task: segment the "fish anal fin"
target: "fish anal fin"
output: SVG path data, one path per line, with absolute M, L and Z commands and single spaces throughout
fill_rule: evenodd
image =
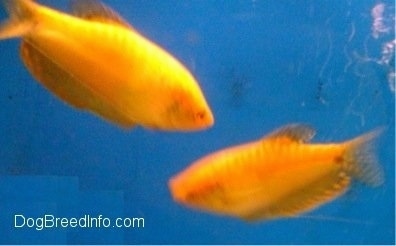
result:
M 65 102 L 77 108 L 88 110 L 112 122 L 125 128 L 132 128 L 135 124 L 131 120 L 119 112 L 105 101 L 99 97 L 70 74 L 62 69 L 43 54 L 31 44 L 28 42 L 23 40 L 20 47 L 20 53 L 22 60 L 27 68 L 36 80 L 37 80 L 45 87 Z
M 121 26 L 131 29 L 134 28 L 126 21 L 115 11 L 101 2 L 97 0 L 87 0 L 83 1 L 79 0 L 73 0 L 71 3 L 71 7 L 74 15 L 83 19 L 98 22 L 111 24 L 115 24 Z
M 311 127 L 307 125 L 303 124 L 299 124 L 298 123 L 294 124 L 289 124 L 275 130 L 264 137 L 264 139 L 274 138 L 280 139 L 284 139 L 287 141 L 297 142 L 301 142 L 303 143 L 308 142 L 312 139 L 315 134 L 315 130 Z

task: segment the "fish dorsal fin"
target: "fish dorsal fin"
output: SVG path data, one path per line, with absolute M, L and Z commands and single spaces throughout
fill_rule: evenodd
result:
M 303 124 L 299 124 L 297 123 L 295 124 L 289 124 L 279 128 L 275 130 L 269 134 L 264 137 L 264 139 L 273 138 L 284 138 L 289 140 L 293 142 L 301 142 L 303 143 L 308 142 L 312 139 L 315 134 L 315 130 L 311 127 L 307 125 Z
M 75 16 L 88 20 L 98 22 L 110 24 L 114 24 L 122 26 L 128 28 L 133 29 L 133 27 L 126 21 L 115 11 L 101 2 L 97 0 L 72 0 L 71 5 L 72 11 Z

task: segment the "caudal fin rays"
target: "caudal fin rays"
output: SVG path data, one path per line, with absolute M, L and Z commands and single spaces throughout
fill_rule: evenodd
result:
M 3 21 L 0 25 L 0 39 L 16 38 L 22 36 L 31 30 L 34 24 L 32 20 L 33 12 L 33 2 L 29 0 L 3 0 L 4 5 L 6 9 L 9 14 L 9 19 Z
M 384 130 L 384 128 L 378 128 L 368 133 L 346 142 L 347 146 L 347 150 L 343 157 L 347 168 L 353 177 L 354 177 L 366 184 L 372 186 L 377 186 L 381 185 L 384 181 L 384 172 L 378 161 L 378 160 L 374 152 L 373 140 L 379 136 Z

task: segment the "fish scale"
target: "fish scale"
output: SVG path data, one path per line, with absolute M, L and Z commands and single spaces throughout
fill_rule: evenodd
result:
M 348 141 L 337 143 L 308 143 L 314 133 L 313 129 L 303 124 L 290 124 L 276 130 L 259 140 L 227 148 L 213 153 L 196 161 L 184 170 L 172 177 L 169 181 L 169 187 L 174 200 L 189 207 L 222 215 L 233 216 L 249 221 L 254 221 L 296 216 L 314 209 L 331 201 L 344 194 L 346 190 L 350 188 L 351 180 L 356 178 L 370 185 L 376 185 L 382 182 L 382 168 L 375 162 L 370 148 L 366 148 L 374 138 L 380 134 L 381 128 Z

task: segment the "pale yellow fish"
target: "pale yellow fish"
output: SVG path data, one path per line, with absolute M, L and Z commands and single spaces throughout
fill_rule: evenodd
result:
M 350 187 L 351 181 L 354 177 L 372 186 L 381 185 L 383 178 L 383 173 L 370 150 L 369 142 L 379 134 L 381 130 L 376 130 L 348 141 L 337 143 L 307 143 L 314 136 L 314 130 L 307 126 L 299 124 L 291 124 L 276 130 L 267 136 L 259 140 L 221 150 L 199 159 L 180 173 L 171 178 L 169 182 L 169 187 L 174 200 L 189 207 L 218 214 L 237 217 L 250 221 L 272 219 L 283 217 L 292 217 L 311 210 L 340 196 Z
M 33 76 L 47 88 L 64 101 L 76 107 L 90 111 L 114 123 L 127 128 L 138 125 L 148 128 L 175 131 L 189 131 L 205 129 L 213 125 L 214 118 L 198 83 L 189 71 L 176 59 L 160 47 L 141 35 L 111 9 L 96 1 L 75 1 L 75 16 L 46 7 L 30 0 L 5 1 L 11 18 L 0 26 L 0 39 L 22 37 L 21 56 L 24 63 Z

